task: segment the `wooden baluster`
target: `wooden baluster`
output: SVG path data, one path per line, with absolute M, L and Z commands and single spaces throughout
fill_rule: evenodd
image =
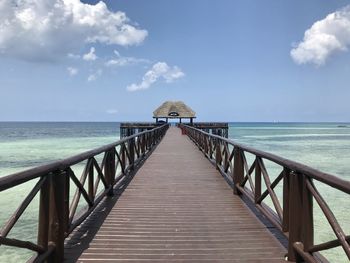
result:
M 256 157 L 255 166 L 255 189 L 253 189 L 255 194 L 255 203 L 257 203 L 257 201 L 261 196 L 261 179 L 262 179 L 260 163 L 258 160 L 261 157 Z
M 65 230 L 66 228 L 65 224 L 68 211 L 65 211 L 65 190 L 66 180 L 69 178 L 66 171 L 56 171 L 52 176 L 50 191 L 50 208 L 49 231 L 49 236 L 48 240 L 54 244 L 55 244 L 55 248 L 54 252 L 48 262 L 62 263 L 64 256 L 64 246 Z
M 297 262 L 301 261 L 300 257 L 295 253 L 293 246 L 294 242 L 300 242 L 302 238 L 301 236 L 302 226 L 302 185 L 302 175 L 291 171 L 289 178 L 290 187 L 289 192 L 289 232 L 288 255 L 288 260 L 291 261 L 297 261 Z
M 289 230 L 289 214 L 290 210 L 289 206 L 290 202 L 289 198 L 290 194 L 289 195 L 290 187 L 290 172 L 288 169 L 284 168 L 283 187 L 283 212 L 282 231 L 284 232 L 288 232 Z
M 130 170 L 134 170 L 135 153 L 135 138 L 131 138 L 128 143 L 128 149 L 129 147 L 128 151 L 130 156 L 130 161 L 129 159 L 130 165 Z
M 150 150 L 152 147 L 152 133 L 150 133 L 152 132 L 148 133 L 148 140 L 147 145 L 148 143 L 148 149 Z
M 125 143 L 124 143 L 120 146 L 121 148 L 121 153 L 120 151 L 121 159 L 121 164 L 123 168 L 124 174 L 124 176 L 126 172 L 125 170 L 127 166 L 126 163 L 127 165 L 126 160 L 127 162 L 125 147 Z
M 226 145 L 225 152 L 225 172 L 226 174 L 229 169 L 230 165 L 230 159 L 229 161 L 230 156 L 229 145 L 226 141 L 225 144 Z
M 220 141 L 219 139 L 215 139 L 216 144 L 215 153 L 216 167 L 218 170 L 220 166 L 222 161 L 221 148 Z
M 45 181 L 40 190 L 39 205 L 39 216 L 38 229 L 38 233 L 37 244 L 47 250 L 48 246 L 49 226 L 49 212 L 50 196 L 51 174 L 47 174 L 46 177 Z
M 143 157 L 145 154 L 145 134 L 142 134 L 140 140 L 141 138 L 141 153 Z
M 238 147 L 235 147 L 234 150 L 234 170 L 233 174 L 234 190 L 234 194 L 239 195 L 241 194 L 239 190 L 237 189 L 236 185 L 240 185 L 243 182 L 244 178 L 244 167 L 243 160 L 242 156 L 241 151 Z
M 152 131 L 151 133 L 150 144 L 150 148 L 154 148 L 153 147 L 155 143 L 155 131 Z
M 306 182 L 309 178 L 307 176 L 303 175 L 302 188 L 303 194 L 302 199 L 303 197 L 302 219 L 302 240 L 304 247 L 304 251 L 308 251 L 314 244 L 314 234 L 313 213 L 313 198 L 312 194 L 308 188 Z
M 91 157 L 91 162 L 89 158 L 89 165 L 90 165 L 88 169 L 88 194 L 91 201 L 95 200 L 94 199 L 94 167 L 93 162 Z
M 205 135 L 204 138 L 204 151 L 207 156 L 208 154 L 208 146 L 207 139 L 207 135 Z
M 115 149 L 113 149 L 105 153 L 107 154 L 106 158 L 105 169 L 105 176 L 107 184 L 108 185 L 110 189 L 107 195 L 109 196 L 113 196 L 113 187 L 115 178 Z M 122 158 L 123 166 L 125 163 L 125 155 L 126 154 L 122 153 Z
M 70 197 L 70 178 L 68 173 L 66 171 L 66 174 L 64 178 L 64 226 L 65 236 L 69 235 L 68 234 L 69 228 L 69 215 Z

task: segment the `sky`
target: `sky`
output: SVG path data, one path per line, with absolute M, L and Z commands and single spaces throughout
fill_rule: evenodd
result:
M 147 1 L 131 0 L 86 1 L 72 0 L 0 0 L 0 121 L 151 121 L 153 111 L 166 100 L 182 100 L 195 111 L 199 121 L 226 121 L 335 122 L 350 122 L 350 51 L 350 1 L 300 0 L 273 1 L 247 0 L 190 0 L 151 0 Z

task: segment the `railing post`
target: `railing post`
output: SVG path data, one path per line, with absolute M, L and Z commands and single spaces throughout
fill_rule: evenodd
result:
M 115 150 L 114 148 L 105 153 L 108 155 L 106 156 L 105 171 L 105 177 L 108 185 L 110 189 L 108 193 L 108 196 L 113 196 L 113 190 L 115 171 Z M 123 152 L 122 155 L 122 159 L 125 159 L 124 156 Z M 123 165 L 122 163 L 121 165 Z
M 301 234 L 302 228 L 302 190 L 303 186 L 302 185 L 303 181 L 302 179 L 302 175 L 291 171 L 289 178 L 290 187 L 289 188 L 289 232 L 288 255 L 288 261 L 298 261 L 300 260 L 294 250 L 293 245 L 296 242 L 300 242 L 302 238 Z
M 49 208 L 50 200 L 50 192 L 51 178 L 52 174 L 48 174 L 40 190 L 39 205 L 39 212 L 38 233 L 37 244 L 47 250 L 48 246 L 49 226 L 49 214 L 50 206 Z
M 64 244 L 66 225 L 66 219 L 68 215 L 68 211 L 65 211 L 65 192 L 66 180 L 70 180 L 69 179 L 67 172 L 62 170 L 55 172 L 52 176 L 50 191 L 50 209 L 49 232 L 49 236 L 48 241 L 53 243 L 55 245 L 55 249 L 49 262 L 53 262 L 58 263 L 62 262 L 64 257 Z
M 255 194 L 254 199 L 255 197 L 255 203 L 257 203 L 257 201 L 261 196 L 261 175 L 262 177 L 261 172 L 260 162 L 258 161 L 259 157 L 256 157 L 255 164 Z M 253 188 L 252 190 L 254 190 Z
M 94 166 L 91 160 L 90 165 L 90 166 L 88 170 L 88 193 L 89 197 L 93 202 L 94 198 Z M 92 158 L 91 159 L 92 161 Z
M 124 176 L 126 172 L 125 170 L 127 166 L 126 150 L 124 149 L 126 149 L 125 142 L 120 146 L 121 148 L 120 154 L 121 156 L 121 163 L 122 169 L 124 172 Z
M 141 141 L 141 153 L 144 157 L 145 153 L 146 149 L 145 151 L 146 147 L 145 146 L 145 134 L 141 135 L 140 139 L 141 139 L 140 143 Z
M 221 166 L 222 161 L 221 148 L 220 141 L 217 137 L 215 140 L 216 145 L 215 146 L 215 154 L 216 168 L 219 169 L 220 164 Z
M 313 208 L 313 197 L 310 191 L 307 186 L 307 180 L 309 180 L 306 175 L 301 174 L 293 172 L 289 174 L 289 183 L 286 178 L 285 184 L 289 184 L 289 191 L 288 195 L 289 201 L 289 220 L 288 225 L 284 222 L 284 229 L 289 226 L 289 237 L 288 260 L 293 261 L 301 262 L 301 257 L 294 251 L 293 244 L 296 242 L 301 242 L 303 246 L 304 251 L 306 252 L 313 246 L 314 242 Z
M 288 232 L 289 230 L 289 214 L 290 210 L 289 206 L 290 200 L 290 193 L 289 195 L 290 187 L 290 172 L 288 169 L 284 168 L 283 174 L 284 172 L 283 181 L 283 214 L 282 231 L 284 232 Z
M 64 227 L 65 237 L 67 236 L 69 229 L 69 215 L 70 197 L 70 180 L 69 173 L 67 172 L 65 172 L 64 181 L 64 211 Z
M 130 170 L 134 170 L 135 153 L 135 138 L 131 138 L 128 142 L 129 152 L 130 158 L 129 162 L 130 160 Z
M 302 199 L 303 197 L 302 219 L 302 242 L 304 246 L 304 251 L 308 251 L 314 244 L 314 234 L 313 213 L 313 198 L 312 194 L 308 188 L 307 185 L 306 181 L 309 180 L 307 176 L 303 174 L 303 183 L 302 181 L 303 189 L 302 187 L 303 194 Z
M 244 167 L 242 155 L 241 151 L 238 147 L 234 147 L 234 168 L 233 175 L 234 189 L 234 193 L 235 195 L 239 195 L 241 194 L 239 190 L 238 190 L 236 186 L 241 184 L 243 182 L 244 178 Z
M 204 135 L 204 151 L 205 155 L 208 155 L 208 146 L 206 136 L 208 135 Z
M 151 132 L 149 132 L 147 138 L 148 136 L 147 141 L 148 150 L 149 149 L 151 149 L 152 143 L 152 136 Z
M 224 142 L 224 150 L 225 148 L 224 155 L 224 166 L 225 172 L 227 172 L 229 165 L 229 152 L 228 154 L 229 150 L 228 150 L 229 148 L 228 143 L 224 141 L 223 144 Z

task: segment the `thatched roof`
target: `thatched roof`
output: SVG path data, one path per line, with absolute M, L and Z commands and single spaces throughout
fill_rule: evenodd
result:
M 190 107 L 186 105 L 181 101 L 166 101 L 159 107 L 153 112 L 153 117 L 156 118 L 195 118 L 195 113 Z

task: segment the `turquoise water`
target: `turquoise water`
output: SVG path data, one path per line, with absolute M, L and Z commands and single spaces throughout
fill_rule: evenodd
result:
M 347 171 L 350 159 L 350 124 L 345 124 L 349 127 L 337 127 L 344 124 L 331 123 L 231 123 L 229 132 L 230 138 L 238 142 L 288 158 L 295 160 L 313 167 L 336 175 L 350 181 L 350 175 Z M 4 123 L 0 123 L 0 177 L 61 158 L 68 157 L 99 146 L 113 142 L 119 139 L 119 123 Z M 350 224 L 348 219 L 350 204 L 349 197 L 322 185 L 317 185 L 347 233 L 350 234 Z M 1 226 L 8 219 L 35 183 L 34 181 L 0 193 L 0 204 L 1 208 L 0 221 Z M 36 199 L 10 233 L 9 237 L 25 239 L 35 242 L 37 230 L 38 204 Z M 315 204 L 315 215 L 316 241 L 325 241 L 334 238 L 325 218 Z M 25 250 L 15 250 L 1 245 L 0 250 L 0 262 L 25 262 L 32 254 Z M 332 262 L 348 262 L 341 249 L 331 251 L 326 255 L 331 257 Z M 270 175 L 273 179 L 280 171 L 280 167 L 270 163 L 266 163 Z M 74 168 L 78 175 L 83 166 L 78 166 Z M 276 192 L 281 196 L 281 189 L 277 187 Z M 247 155 L 247 160 L 251 160 L 252 156 Z
M 8 123 L 0 122 L 0 177 L 53 161 L 71 156 L 119 140 L 119 123 Z M 1 209 L 0 218 L 0 227 L 4 224 L 23 200 L 38 180 L 33 180 L 14 188 L 0 193 L 0 205 Z M 38 212 L 38 198 L 36 197 L 9 234 L 8 237 L 28 240 L 36 243 Z M 24 249 L 15 249 L 4 246 L 0 246 L 0 262 L 24 262 L 34 254 Z M 84 165 L 76 165 L 73 169 L 79 179 Z M 71 199 L 75 189 L 71 186 Z M 84 205 L 83 198 L 81 198 L 80 206 Z
M 350 167 L 350 124 L 338 123 L 238 123 L 230 125 L 229 133 L 229 137 L 235 141 L 262 150 L 305 164 L 322 171 L 333 174 L 346 180 L 350 180 L 349 165 Z M 350 222 L 349 218 L 350 200 L 349 196 L 341 192 L 319 183 L 315 182 L 315 184 L 321 194 L 326 201 L 338 220 L 346 234 L 350 235 Z M 314 200 L 315 238 L 315 243 L 327 241 L 335 239 L 335 236 L 322 212 Z M 350 262 L 341 248 L 336 248 L 323 253 L 332 262 Z M 277 177 L 282 168 L 269 162 L 265 162 L 269 175 L 273 178 Z M 282 190 L 281 185 L 276 188 L 277 196 L 282 197 Z M 252 164 L 253 156 L 247 155 L 247 159 Z M 267 198 L 267 203 L 272 207 L 272 201 Z

